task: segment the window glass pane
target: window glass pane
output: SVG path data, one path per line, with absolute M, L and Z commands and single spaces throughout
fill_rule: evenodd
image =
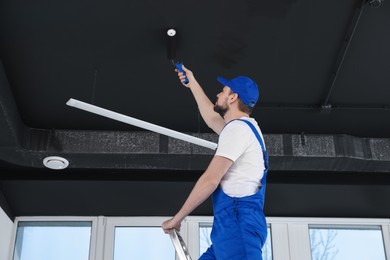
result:
M 320 227 L 310 226 L 310 237 L 312 260 L 328 260 L 343 260 L 347 259 L 362 260 L 370 259 L 371 260 L 386 260 L 382 236 L 382 232 L 379 226 L 369 227 L 353 227 L 349 228 L 344 226 L 338 228 L 333 226 L 327 227 Z
M 115 230 L 114 259 L 115 260 L 144 259 L 175 260 L 175 250 L 169 236 L 162 231 L 161 227 L 116 227 Z
M 200 226 L 199 235 L 199 240 L 200 238 L 199 245 L 200 245 L 199 252 L 201 256 L 208 248 L 211 244 L 210 236 L 211 232 L 211 228 L 212 229 L 210 225 L 202 225 Z M 266 242 L 262 250 L 263 256 L 263 260 L 272 260 L 272 253 L 271 236 L 270 227 L 268 227 L 268 234 Z
M 92 222 L 40 222 L 35 221 L 31 222 L 19 222 L 17 230 L 16 241 L 13 259 L 16 260 L 50 260 L 54 259 L 59 260 L 88 260 L 89 256 L 91 235 Z

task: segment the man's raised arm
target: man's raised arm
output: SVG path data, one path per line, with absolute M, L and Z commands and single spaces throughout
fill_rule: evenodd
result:
M 196 80 L 191 71 L 183 66 L 183 70 L 185 71 L 186 75 L 176 70 L 181 81 L 184 86 L 190 89 L 197 103 L 200 112 L 203 119 L 206 123 L 212 130 L 218 134 L 221 132 L 225 124 L 225 122 L 221 116 L 216 112 L 214 110 L 214 105 L 207 96 L 200 85 Z M 184 82 L 185 78 L 187 78 L 189 82 L 185 85 Z

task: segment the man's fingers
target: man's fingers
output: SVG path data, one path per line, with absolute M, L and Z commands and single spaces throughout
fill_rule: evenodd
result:
M 182 66 L 183 69 L 186 73 L 189 72 L 191 73 L 191 71 L 183 65 Z
M 192 77 L 191 71 L 184 67 L 184 65 L 182 66 L 184 71 L 184 72 L 179 71 L 176 67 L 175 72 L 177 72 L 179 78 L 181 82 L 184 86 L 188 87 L 189 81 L 188 76 L 191 75 Z
M 168 227 L 170 228 L 163 228 L 165 234 L 166 232 L 166 234 L 171 233 L 169 232 L 175 229 L 179 231 L 181 230 L 173 227 Z

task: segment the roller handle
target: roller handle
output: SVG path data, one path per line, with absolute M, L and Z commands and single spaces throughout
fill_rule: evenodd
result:
M 182 67 L 183 65 L 183 64 L 179 62 L 175 64 L 176 68 L 186 76 L 186 74 Z M 184 84 L 188 84 L 189 82 L 187 78 L 185 78 L 184 83 Z

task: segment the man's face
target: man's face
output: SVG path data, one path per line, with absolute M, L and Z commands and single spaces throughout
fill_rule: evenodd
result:
M 228 100 L 229 96 L 231 93 L 231 91 L 229 87 L 225 86 L 221 92 L 217 95 L 217 98 L 214 107 L 214 111 L 218 113 L 223 119 L 228 109 L 229 111 Z

